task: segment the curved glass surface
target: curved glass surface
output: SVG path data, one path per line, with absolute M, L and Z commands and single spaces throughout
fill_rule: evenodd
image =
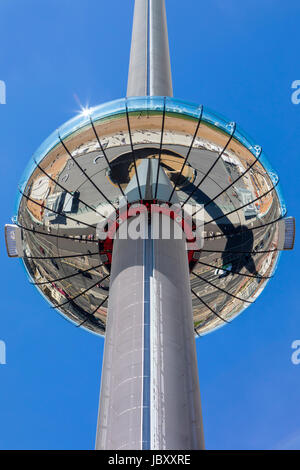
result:
M 195 330 L 198 335 L 203 335 L 230 322 L 257 298 L 274 272 L 278 259 L 278 220 L 287 213 L 279 185 L 279 178 L 269 163 L 261 147 L 234 123 L 207 108 L 168 97 L 138 97 L 118 100 L 87 110 L 61 126 L 46 139 L 33 155 L 22 177 L 16 202 L 15 218 L 22 230 L 25 256 L 23 260 L 28 273 L 44 297 L 72 322 L 98 334 L 104 335 L 109 291 L 109 266 L 104 263 L 95 227 L 117 208 L 121 197 L 144 159 L 157 159 L 171 182 L 182 206 L 203 204 L 203 232 L 204 244 L 202 250 L 191 263 L 191 287 Z

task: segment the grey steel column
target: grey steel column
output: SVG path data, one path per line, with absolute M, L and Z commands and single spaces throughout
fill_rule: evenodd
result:
M 105 345 L 103 364 L 96 444 L 96 449 L 128 450 L 137 449 L 177 450 L 204 449 L 204 443 L 194 330 L 187 253 L 184 239 L 154 237 L 155 222 L 146 215 L 144 219 L 144 237 L 136 239 L 118 239 L 114 241 Z M 134 14 L 127 96 L 173 96 L 165 4 L 165 0 L 136 0 Z M 158 160 L 145 159 L 138 167 L 140 189 L 137 188 L 137 178 L 133 177 L 126 190 L 129 203 L 140 199 L 153 200 L 156 194 L 156 179 L 158 184 L 157 200 L 167 201 L 172 191 L 171 183 L 161 167 L 157 174 Z M 175 224 L 166 215 L 160 215 L 158 221 L 160 227 L 164 223 Z M 171 203 L 178 202 L 175 192 Z M 136 222 L 132 219 L 129 225 Z
M 174 221 L 165 215 L 154 216 L 149 223 L 147 213 L 141 223 L 141 239 L 116 239 L 114 243 L 103 367 L 96 448 L 121 450 L 130 449 L 186 450 L 204 448 L 202 419 L 190 287 L 188 262 L 185 239 L 172 236 L 165 240 L 161 228 L 169 226 L 172 235 Z M 155 192 L 158 163 L 157 159 L 145 159 L 138 168 L 142 196 L 151 201 Z M 158 182 L 158 199 L 167 200 L 172 190 L 171 183 L 160 167 Z M 133 177 L 126 190 L 128 201 L 133 203 L 137 198 L 137 179 Z M 175 192 L 172 203 L 178 202 Z M 135 224 L 137 219 L 131 219 L 131 224 Z
M 143 299 L 143 240 L 115 240 L 113 255 L 108 312 L 108 318 L 105 341 L 104 356 L 103 360 L 96 449 L 106 450 L 111 449 L 117 450 L 136 449 L 142 449 L 143 364 L 144 322 Z
M 173 96 L 172 78 L 171 71 L 169 47 L 167 24 L 165 4 L 165 0 L 149 0 L 150 5 L 149 20 L 149 75 L 149 96 Z
M 165 0 L 135 0 L 134 18 L 133 22 L 132 39 L 128 80 L 127 96 L 173 96 L 172 80 L 171 71 L 168 36 L 165 3 Z
M 128 78 L 127 96 L 144 96 L 148 95 L 148 40 L 149 20 L 148 22 L 149 14 L 149 0 L 136 0 L 135 2 L 134 13 L 130 59 Z
M 116 240 L 114 245 L 106 338 L 96 448 L 122 450 L 134 449 L 185 450 L 204 448 L 199 386 L 187 257 L 184 240 L 154 240 L 150 237 L 144 240 Z
M 184 240 L 149 240 L 150 247 L 152 244 L 153 268 L 150 289 L 150 344 L 151 370 L 150 393 L 150 410 L 151 449 L 173 449 L 204 449 L 204 439 L 196 352 L 187 254 Z

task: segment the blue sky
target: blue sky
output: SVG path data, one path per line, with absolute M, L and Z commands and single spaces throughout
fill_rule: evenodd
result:
M 291 103 L 291 83 L 300 78 L 299 44 L 300 40 L 300 3 L 296 0 L 285 2 L 278 0 L 212 0 L 208 2 L 196 0 L 166 0 L 175 97 L 206 105 L 240 124 L 263 147 L 280 178 L 289 214 L 299 218 L 300 149 L 300 106 Z M 125 95 L 134 0 L 0 0 L 0 77 L 7 85 L 7 104 L 0 106 L 1 201 L 1 226 L 10 222 L 19 179 L 32 153 L 49 134 L 79 110 L 78 99 L 83 104 L 96 105 Z M 103 346 L 102 339 L 74 327 L 53 311 L 28 281 L 19 261 L 7 259 L 2 229 L 1 238 L 1 283 L 0 340 L 5 341 L 7 350 L 7 365 L 0 365 L 0 449 L 90 449 L 94 446 Z M 196 341 L 207 449 L 300 449 L 300 418 L 299 403 L 300 367 L 291 363 L 291 343 L 300 337 L 299 296 L 299 246 L 296 239 L 295 251 L 283 253 L 276 274 L 256 303 L 230 325 Z

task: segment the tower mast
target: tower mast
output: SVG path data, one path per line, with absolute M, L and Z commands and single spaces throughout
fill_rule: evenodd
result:
M 127 96 L 173 96 L 172 80 L 168 36 L 165 2 L 164 0 L 135 0 L 134 17 L 133 21 L 132 38 L 128 79 Z
M 146 227 L 148 234 L 144 239 L 115 239 L 112 259 L 110 287 L 97 432 L 96 449 L 130 450 L 135 449 L 142 450 L 203 449 L 204 444 L 200 397 L 187 252 L 185 239 L 166 239 L 153 237 L 153 220 L 147 220 Z M 135 5 L 127 96 L 169 96 L 173 95 L 165 6 L 165 0 L 136 0 Z M 158 165 L 158 159 L 144 159 L 137 166 L 137 175 L 133 176 L 125 192 L 130 203 L 130 195 L 136 195 L 138 185 L 141 199 L 167 201 L 170 194 L 174 195 L 173 188 L 162 167 Z M 152 191 L 158 181 L 158 190 Z M 175 191 L 173 201 L 177 198 Z

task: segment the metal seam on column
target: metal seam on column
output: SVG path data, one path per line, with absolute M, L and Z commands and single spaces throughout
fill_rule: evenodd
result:
M 147 51 L 146 50 L 147 58 L 147 67 L 146 74 L 147 72 L 146 83 L 146 93 L 148 97 L 150 94 L 150 4 L 151 0 L 147 0 L 147 45 L 146 43 Z
M 148 228 L 148 234 L 146 234 L 143 242 L 144 248 L 144 327 L 143 374 L 142 417 L 142 450 L 150 450 L 151 446 L 150 419 L 150 302 L 151 298 L 150 285 L 150 278 L 152 277 L 153 269 L 153 246 L 151 238 L 149 240 L 149 228 L 147 224 L 146 231 Z
M 141 376 L 142 374 L 141 391 L 141 396 L 140 400 L 141 406 L 141 416 L 140 421 L 141 419 L 140 428 L 140 449 L 143 450 L 143 400 L 144 378 L 144 356 L 142 359 Z M 145 240 L 143 243 L 143 287 L 144 285 L 143 292 L 143 310 L 145 307 Z M 143 323 L 142 324 L 142 351 L 144 351 L 144 333 L 143 335 L 144 329 L 144 313 L 143 311 L 143 316 L 141 319 Z
M 157 385 L 157 349 L 158 351 L 157 342 L 158 325 L 157 318 L 157 302 L 159 298 L 156 294 L 157 290 L 154 273 L 156 264 L 155 259 L 155 248 L 154 246 L 155 242 L 152 238 L 152 231 L 151 233 L 152 255 L 153 266 L 152 264 L 152 276 L 150 280 L 150 299 L 151 303 L 150 318 L 150 450 L 158 450 L 159 446 L 157 440 L 157 424 L 158 414 L 157 405 L 155 402 L 155 395 L 158 396 Z
M 156 299 L 153 291 L 154 287 L 153 283 L 154 283 L 155 256 L 154 253 L 154 241 L 152 238 L 152 234 L 151 232 L 152 258 L 152 275 L 150 279 L 150 300 L 151 304 L 150 311 L 150 357 L 150 382 L 149 380 L 150 388 L 150 449 L 154 450 L 155 448 L 153 440 L 154 436 L 153 429 L 155 421 L 155 417 L 153 413 L 154 409 L 153 394 L 154 392 L 155 394 L 153 381 L 154 375 L 154 358 L 155 348 L 153 342 L 155 338 L 153 333 L 157 327 L 155 323 L 156 319 L 155 311 L 156 307 Z M 152 232 L 152 226 L 151 229 Z

